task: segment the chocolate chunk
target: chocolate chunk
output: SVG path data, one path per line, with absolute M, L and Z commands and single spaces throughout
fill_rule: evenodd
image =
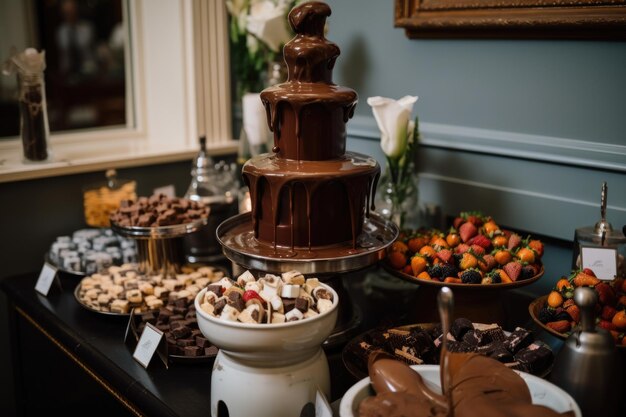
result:
M 469 319 L 465 318 L 457 318 L 453 323 L 450 328 L 450 332 L 457 341 L 461 341 L 465 333 L 470 330 L 475 329 L 472 323 Z
M 175 307 L 182 308 L 183 308 L 186 310 L 187 307 L 189 302 L 188 301 L 186 298 L 179 298 L 175 300 Z M 183 313 L 178 313 L 181 314 L 185 314 Z M 175 309 L 174 312 L 176 313 Z
M 227 302 L 226 298 L 219 298 L 215 303 L 214 307 L 214 311 L 215 315 L 220 315 Z
M 526 347 L 530 345 L 534 340 L 534 338 L 531 332 L 523 328 L 517 327 L 514 332 L 509 335 L 504 341 L 504 347 L 508 350 L 514 354 Z
M 484 343 L 501 342 L 505 340 L 506 336 L 504 332 L 500 326 L 494 324 L 492 325 L 484 326 L 480 328 L 476 328 L 476 331 L 480 333 L 481 336 Z
M 222 286 L 218 284 L 212 284 L 207 286 L 207 292 L 211 292 L 215 293 L 219 298 L 222 294 Z
M 198 327 L 197 320 L 194 316 L 194 318 L 185 319 L 184 321 L 188 327 L 192 328 L 193 329 L 197 329 Z
M 141 319 L 143 322 L 147 322 L 154 323 L 156 319 L 155 315 L 153 313 L 149 312 L 150 313 L 145 313 L 141 315 Z
M 193 329 L 191 335 L 193 337 L 202 336 L 202 332 L 198 329 Z
M 196 317 L 196 313 L 194 308 L 194 310 L 189 309 L 185 315 L 185 319 L 194 318 Z
M 184 316 L 187 314 L 187 308 L 185 307 L 180 307 L 176 306 L 173 311 L 176 315 L 177 314 Z
M 184 348 L 184 356 L 193 357 L 201 356 L 203 352 L 203 351 L 200 347 L 196 346 L 188 346 Z
M 177 321 L 172 321 L 169 323 L 172 330 L 185 326 L 185 321 L 183 320 L 175 320 Z
M 308 311 L 309 307 L 309 300 L 303 297 L 299 297 L 295 299 L 295 308 L 299 310 L 304 313 L 304 312 Z
M 477 346 L 481 345 L 483 338 L 481 333 L 474 330 L 468 330 L 464 335 L 462 339 L 462 342 L 467 344 L 471 346 Z
M 170 334 L 177 340 L 183 338 L 188 337 L 191 333 L 191 329 L 186 326 L 182 326 L 171 330 Z
M 515 356 L 515 360 L 524 366 L 526 371 L 535 374 L 540 374 L 549 368 L 554 358 L 552 351 L 544 346 L 533 343 L 527 347 L 519 351 Z
M 190 346 L 194 346 L 195 344 L 195 340 L 190 338 L 181 338 L 176 340 L 176 344 L 179 346 L 183 347 Z
M 217 355 L 218 351 L 218 348 L 215 346 L 212 346 L 204 348 L 204 355 L 207 356 L 213 356 Z
M 505 363 L 514 361 L 513 360 L 513 355 L 505 348 L 501 345 L 500 348 L 496 349 L 489 354 L 488 356 L 499 361 L 500 362 Z
M 230 297 L 228 300 L 228 304 L 236 309 L 240 312 L 245 308 L 245 303 L 241 297 L 237 298 L 235 296 L 235 300 L 232 300 Z
M 284 314 L 288 313 L 290 311 L 294 308 L 295 308 L 295 299 L 290 299 L 284 298 L 283 301 Z
M 157 323 L 156 328 L 165 333 L 169 332 L 170 330 L 170 326 L 169 324 L 161 323 Z
M 177 321 L 179 321 L 184 320 L 184 316 L 183 316 L 179 314 L 172 314 L 174 315 L 170 316 L 170 322 Z
M 159 311 L 158 319 L 156 319 L 160 322 L 166 323 L 169 322 L 170 317 L 173 315 L 173 312 L 170 310 L 166 308 L 161 308 Z
M 211 346 L 211 344 L 209 340 L 202 336 L 196 336 L 195 341 L 196 341 L 196 345 L 202 348 L 205 348 Z

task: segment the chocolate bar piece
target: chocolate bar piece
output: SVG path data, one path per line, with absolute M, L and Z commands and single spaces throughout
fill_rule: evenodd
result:
M 515 354 L 522 349 L 530 345 L 534 340 L 532 333 L 525 329 L 518 327 L 504 340 L 504 345 L 511 353 Z
M 295 308 L 295 300 L 293 299 L 288 299 L 284 298 L 283 301 L 284 314 L 288 313 L 290 311 Z
M 204 355 L 207 356 L 213 356 L 217 354 L 218 353 L 218 349 L 215 345 L 208 347 L 204 348 Z
M 195 341 L 197 346 L 198 346 L 202 348 L 206 348 L 210 346 L 211 346 L 211 344 L 209 340 L 202 336 L 196 336 Z
M 188 327 L 183 325 L 183 326 L 173 329 L 170 332 L 173 337 L 178 340 L 179 339 L 184 338 L 190 335 L 192 330 Z
M 497 349 L 493 350 L 488 356 L 499 361 L 500 362 L 505 363 L 512 362 L 513 360 L 513 355 L 505 348 L 501 345 Z
M 194 339 L 188 338 L 179 338 L 181 339 L 177 339 L 176 342 L 177 345 L 182 347 L 193 346 L 196 344 Z
M 309 300 L 303 297 L 299 297 L 295 299 L 295 308 L 296 308 L 302 312 L 306 312 L 309 308 Z
M 202 348 L 201 348 L 197 346 L 187 346 L 185 347 L 184 348 L 184 356 L 194 357 L 201 356 L 203 352 Z
M 526 371 L 534 374 L 538 374 L 548 369 L 554 358 L 551 350 L 544 346 L 534 343 L 518 352 L 515 356 L 515 360 L 524 366 Z

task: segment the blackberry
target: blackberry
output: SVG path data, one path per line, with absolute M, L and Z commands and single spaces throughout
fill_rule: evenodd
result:
M 479 271 L 475 269 L 469 269 L 464 271 L 463 271 L 460 277 L 463 284 L 480 284 L 482 280 L 482 277 Z
M 563 320 L 572 321 L 572 318 L 568 312 L 564 310 L 561 311 L 555 314 L 554 321 L 559 321 Z
M 428 267 L 427 271 L 431 278 L 437 278 L 446 277 L 444 276 L 443 275 L 443 269 L 441 265 L 440 264 L 436 264 L 429 267 Z
M 491 283 L 493 284 L 497 284 L 502 282 L 501 278 L 500 273 L 499 271 L 493 271 L 489 273 L 488 273 L 487 277 L 491 279 Z
M 541 323 L 549 323 L 554 320 L 554 315 L 555 317 L 554 310 L 552 309 L 547 307 L 543 307 L 540 311 L 539 309 L 539 314 L 537 314 L 537 317 Z
M 449 277 L 457 277 L 458 273 L 458 271 L 457 267 L 451 264 L 445 264 L 441 266 L 442 270 L 442 275 L 440 275 L 444 278 Z
M 536 275 L 534 267 L 527 265 L 528 266 L 524 266 L 521 271 L 521 279 L 527 279 L 531 278 Z

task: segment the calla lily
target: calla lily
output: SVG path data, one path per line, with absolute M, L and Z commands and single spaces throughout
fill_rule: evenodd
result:
M 417 96 L 406 96 L 398 100 L 394 100 L 390 98 L 376 96 L 367 98 L 367 102 L 372 108 L 373 113 L 381 134 L 381 147 L 386 156 L 394 160 L 401 159 L 405 152 L 409 138 L 409 122 L 414 105 L 418 98 Z
M 254 35 L 268 46 L 273 52 L 279 52 L 281 47 L 290 40 L 292 36 L 287 27 L 285 17 L 288 10 L 285 4 L 277 4 L 273 1 L 269 0 L 255 1 L 251 6 L 246 26 L 248 32 Z

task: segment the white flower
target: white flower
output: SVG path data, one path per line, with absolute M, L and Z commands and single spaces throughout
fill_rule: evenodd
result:
M 287 21 L 286 17 L 287 9 L 286 5 L 282 4 L 277 4 L 270 0 L 263 0 L 255 2 L 251 5 L 246 27 L 248 31 L 267 45 L 273 52 L 279 52 L 281 46 L 288 42 L 292 36 L 287 27 Z
M 381 133 L 381 147 L 383 151 L 389 158 L 398 159 L 402 157 L 405 151 L 409 137 L 409 123 L 414 104 L 418 98 L 417 96 L 406 96 L 398 100 L 394 100 L 389 98 L 377 96 L 368 98 L 367 102 L 372 108 L 373 113 Z

